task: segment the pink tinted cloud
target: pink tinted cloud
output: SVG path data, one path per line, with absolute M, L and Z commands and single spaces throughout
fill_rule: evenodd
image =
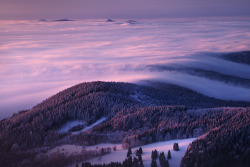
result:
M 100 80 L 111 81 L 133 81 L 143 79 L 153 78 L 156 74 L 146 69 L 145 66 L 149 65 L 169 63 L 189 64 L 196 67 L 200 64 L 195 63 L 200 60 L 194 59 L 191 55 L 196 52 L 225 52 L 248 50 L 250 45 L 249 36 L 250 21 L 198 21 L 194 20 L 190 21 L 172 21 L 164 20 L 139 20 L 138 24 L 124 24 L 124 20 L 118 20 L 114 23 L 107 23 L 102 20 L 82 20 L 64 23 L 52 22 L 24 21 L 0 21 L 1 25 L 0 38 L 0 77 L 1 81 L 0 92 L 0 98 L 5 99 L 1 94 L 9 94 L 18 97 L 26 97 L 32 99 L 32 95 L 46 98 L 57 91 L 47 91 L 69 86 L 82 82 Z M 235 66 L 237 70 L 232 71 L 236 76 L 249 75 L 249 69 L 242 66 Z M 16 100 L 17 108 L 6 111 L 12 113 L 19 110 L 18 105 L 24 102 Z M 222 67 L 215 69 L 221 72 L 229 63 L 222 62 Z M 202 59 L 203 68 L 207 60 L 207 64 L 212 63 L 206 59 Z M 11 107 L 11 101 L 9 97 L 5 102 Z M 26 96 L 24 92 L 31 87 L 33 88 Z M 247 70 L 241 74 L 240 68 Z M 162 77 L 166 78 L 168 75 L 161 73 Z M 34 89 L 37 87 L 41 88 L 38 92 Z M 36 103 L 31 102 L 30 107 Z M 1 85 L 9 85 L 5 87 Z

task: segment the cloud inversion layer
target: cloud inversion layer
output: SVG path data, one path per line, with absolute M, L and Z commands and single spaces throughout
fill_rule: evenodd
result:
M 206 70 L 214 71 L 224 75 L 229 75 L 244 79 L 249 79 L 250 70 L 248 65 L 234 63 L 211 56 L 208 52 L 231 52 L 244 50 L 248 50 L 250 45 L 249 21 L 190 21 L 181 20 L 177 21 L 169 20 L 140 20 L 135 24 L 131 24 L 122 20 L 115 20 L 116 22 L 110 23 L 98 20 L 79 20 L 81 21 L 63 22 L 18 21 L 0 21 L 1 26 L 0 37 L 0 76 L 1 80 L 0 91 L 0 117 L 6 116 L 21 109 L 29 108 L 43 99 L 65 88 L 81 82 L 101 80 L 106 81 L 134 81 L 142 79 L 158 79 L 182 85 L 201 92 L 210 96 L 227 99 L 242 100 L 250 100 L 249 96 L 250 92 L 249 88 L 242 86 L 228 85 L 223 81 L 199 76 L 175 69 L 171 71 L 167 70 L 163 71 L 149 69 L 148 67 L 155 65 L 157 66 L 162 65 L 167 66 L 175 64 L 182 68 L 196 68 Z M 229 88 L 232 93 L 239 95 L 232 96 L 228 92 Z M 197 85 L 193 84 L 195 79 Z M 213 91 L 209 91 L 210 87 Z

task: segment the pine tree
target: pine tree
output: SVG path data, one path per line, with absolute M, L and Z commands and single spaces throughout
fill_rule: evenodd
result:
M 151 157 L 152 160 L 156 160 L 158 157 L 158 153 L 156 149 L 153 151 L 152 150 Z
M 133 166 L 133 161 L 131 156 L 129 156 L 128 159 L 128 166 L 132 166 L 131 167 Z
M 101 155 L 104 155 L 105 153 L 105 152 L 104 148 L 101 148 Z
M 139 166 L 138 163 L 138 159 L 135 157 L 134 156 L 133 163 L 133 167 L 138 167 Z
M 154 151 L 152 151 L 151 155 L 151 159 L 154 160 Z
M 167 159 L 165 162 L 165 167 L 169 167 L 169 161 Z
M 141 153 L 138 157 L 139 165 L 141 167 L 145 166 L 143 164 Z
M 139 148 L 139 153 L 142 154 L 143 154 L 142 148 L 140 146 Z
M 161 152 L 159 157 L 160 165 L 161 167 L 165 167 L 166 159 L 163 151 L 162 154 Z
M 139 150 L 136 150 L 136 156 L 142 155 L 141 154 Z
M 167 159 L 171 159 L 171 154 L 170 149 L 168 152 Z
M 174 151 L 179 151 L 179 147 L 178 143 L 174 143 L 173 148 Z
M 153 159 L 151 163 L 151 167 L 158 167 L 157 163 L 155 159 Z
M 158 157 L 158 152 L 155 148 L 154 154 L 156 155 L 154 155 L 156 160 Z
M 139 167 L 144 167 L 143 161 L 142 161 L 140 162 L 139 163 Z
M 141 162 L 142 160 L 142 158 L 140 154 L 138 157 L 138 161 Z
M 130 146 L 127 153 L 127 157 L 130 157 L 132 153 Z

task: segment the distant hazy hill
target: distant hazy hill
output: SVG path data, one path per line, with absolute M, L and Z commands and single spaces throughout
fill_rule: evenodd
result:
M 45 100 L 31 109 L 26 111 L 22 111 L 14 115 L 10 118 L 0 121 L 0 165 L 10 166 L 28 157 L 16 159 L 16 161 L 9 161 L 11 156 L 22 157 L 18 155 L 28 149 L 44 146 L 51 146 L 63 144 L 80 144 L 84 143 L 88 145 L 104 142 L 119 142 L 123 143 L 124 148 L 141 145 L 158 141 L 180 138 L 196 137 L 204 133 L 208 133 L 215 128 L 228 128 L 230 130 L 232 120 L 236 117 L 241 117 L 236 120 L 241 122 L 240 126 L 245 126 L 248 130 L 242 136 L 249 134 L 249 108 L 228 108 L 206 109 L 203 108 L 225 107 L 229 106 L 234 107 L 243 107 L 250 106 L 249 102 L 240 102 L 226 101 L 210 98 L 185 88 L 169 84 L 155 83 L 150 83 L 146 86 L 127 83 L 103 82 L 91 82 L 77 85 L 67 89 Z M 59 133 L 59 129 L 68 122 L 77 120 L 84 121 L 88 125 L 92 124 L 104 116 L 108 118 L 107 120 L 86 132 L 78 133 L 73 135 L 71 132 Z M 235 138 L 235 141 L 230 139 L 229 143 L 236 142 L 242 138 Z M 223 134 L 220 130 L 218 133 L 219 137 Z M 76 131 L 80 126 L 75 126 Z M 232 135 L 237 134 L 233 130 Z M 237 128 L 237 123 L 233 122 Z M 211 140 L 211 142 L 216 142 L 216 140 Z
M 247 64 L 250 65 L 250 51 L 243 51 L 241 52 L 236 52 L 225 54 L 224 53 L 223 58 L 225 58 L 225 59 L 239 63 Z

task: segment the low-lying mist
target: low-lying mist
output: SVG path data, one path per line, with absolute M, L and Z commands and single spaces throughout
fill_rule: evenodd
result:
M 189 88 L 209 96 L 224 99 L 250 101 L 250 65 L 238 63 L 221 58 L 225 53 L 249 50 L 250 42 L 250 36 L 249 31 L 250 21 L 226 21 L 186 20 L 176 21 L 164 19 L 156 20 L 137 20 L 131 24 L 125 20 L 113 20 L 116 22 L 106 22 L 102 20 L 82 20 L 67 22 L 20 21 L 0 21 L 1 26 L 0 37 L 0 76 L 1 80 L 0 89 L 0 120 L 20 110 L 30 108 L 50 96 L 66 88 L 82 82 L 102 80 L 103 81 L 112 81 L 137 82 L 141 80 L 155 80 L 175 84 Z

